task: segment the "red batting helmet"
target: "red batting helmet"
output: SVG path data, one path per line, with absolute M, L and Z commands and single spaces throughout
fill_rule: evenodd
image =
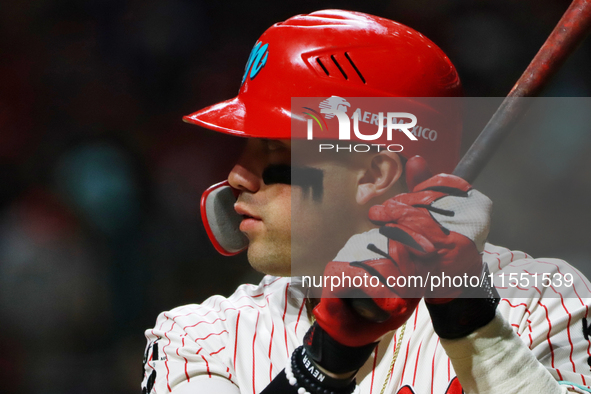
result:
M 184 117 L 184 121 L 217 131 L 244 137 L 287 139 L 291 138 L 291 97 L 454 97 L 462 95 L 461 85 L 455 68 L 443 51 L 423 35 L 408 27 L 387 19 L 362 13 L 338 10 L 324 10 L 305 15 L 299 15 L 273 25 L 257 41 L 247 62 L 238 97 L 214 105 Z M 436 143 L 426 138 L 405 146 L 402 155 L 408 157 L 418 154 L 424 157 L 435 172 L 451 172 L 458 161 L 462 126 L 458 125 L 440 131 Z

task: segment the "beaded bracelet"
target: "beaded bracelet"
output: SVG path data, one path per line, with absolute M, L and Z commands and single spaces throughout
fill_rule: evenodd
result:
M 286 366 L 285 371 L 286 377 L 290 385 L 298 388 L 298 394 L 352 394 L 356 387 L 355 379 L 339 379 L 331 378 L 321 371 L 307 355 L 304 347 L 300 345 L 292 354 L 291 363 Z
M 291 386 L 297 386 L 297 380 L 293 374 L 290 363 L 288 363 L 285 368 L 285 374 L 288 381 Z M 297 391 L 298 393 L 299 394 L 311 394 L 303 387 L 299 387 Z

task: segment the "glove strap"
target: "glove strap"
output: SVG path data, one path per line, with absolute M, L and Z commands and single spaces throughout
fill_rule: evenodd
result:
M 358 347 L 352 347 L 343 345 L 335 340 L 316 322 L 315 321 L 304 337 L 304 347 L 309 358 L 312 362 L 333 373 L 337 374 L 357 371 L 367 360 L 377 345 L 377 342 Z
M 449 302 L 441 304 L 437 304 L 426 302 L 433 324 L 434 329 L 440 338 L 449 339 L 458 339 L 466 336 L 493 320 L 497 306 L 500 300 L 498 292 L 491 284 L 489 280 L 489 272 L 486 263 L 483 270 L 482 282 L 480 286 L 475 288 L 470 288 L 470 298 L 457 298 Z

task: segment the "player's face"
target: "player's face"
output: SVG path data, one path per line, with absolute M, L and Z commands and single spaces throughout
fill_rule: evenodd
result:
M 274 141 L 259 139 L 249 139 L 240 158 L 228 176 L 229 184 L 241 192 L 235 205 L 236 211 L 245 217 L 240 225 L 240 229 L 247 237 L 249 241 L 248 254 L 249 261 L 254 268 L 265 273 L 277 275 L 289 276 L 290 256 L 291 190 L 290 185 L 282 183 L 268 185 L 263 182 L 263 173 L 267 167 L 275 165 L 289 165 L 291 154 L 289 142 Z
M 350 236 L 359 231 L 358 220 L 366 215 L 355 201 L 355 188 L 361 173 L 350 165 L 312 155 L 298 155 L 292 159 L 291 142 L 287 140 L 273 140 L 249 139 L 243 153 L 228 177 L 230 184 L 241 192 L 235 206 L 237 212 L 245 216 L 239 228 L 249 239 L 248 258 L 252 266 L 259 271 L 269 274 L 285 276 L 291 275 L 292 262 L 300 272 L 303 266 L 315 267 L 321 271 L 326 263 L 332 259 Z M 321 174 L 321 183 L 313 187 L 322 187 L 321 197 L 314 197 L 314 191 L 297 184 L 292 185 L 263 176 L 271 169 L 294 164 L 294 170 L 303 169 Z

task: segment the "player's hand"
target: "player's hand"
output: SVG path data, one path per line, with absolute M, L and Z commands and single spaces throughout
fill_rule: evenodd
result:
M 360 346 L 377 340 L 387 332 L 397 328 L 407 320 L 421 297 L 426 296 L 429 302 L 438 303 L 446 302 L 461 295 L 464 287 L 438 287 L 430 291 L 434 275 L 481 277 L 483 268 L 480 253 L 483 249 L 489 226 L 490 200 L 458 177 L 442 174 L 431 178 L 422 158 L 411 158 L 407 164 L 407 183 L 413 192 L 399 195 L 370 210 L 370 219 L 381 227 L 372 231 L 352 237 L 334 261 L 327 265 L 324 275 L 355 278 L 374 277 L 373 282 L 360 287 L 341 286 L 323 289 L 322 299 L 314 313 L 321 327 L 339 342 L 351 346 Z M 379 310 L 385 312 L 380 319 L 375 319 L 375 315 L 366 320 L 350 306 L 352 302 L 345 297 L 368 297 Z M 410 278 L 421 278 L 423 284 L 410 282 Z M 397 277 L 407 281 L 396 281 Z
M 413 261 L 428 271 L 430 280 L 425 296 L 428 302 L 440 303 L 459 297 L 465 290 L 466 279 L 462 280 L 462 286 L 458 286 L 459 280 L 455 284 L 438 280 L 445 276 L 453 278 L 462 278 L 481 277 L 483 270 L 481 254 L 489 231 L 492 202 L 463 179 L 452 175 L 440 174 L 421 182 L 430 175 L 425 165 L 416 165 L 424 159 L 415 156 L 407 164 L 407 182 L 412 192 L 399 195 L 389 200 L 385 204 L 372 207 L 368 216 L 374 223 L 382 226 L 380 232 L 391 233 L 393 238 L 413 248 L 423 249 L 424 253 L 413 253 Z
M 381 272 L 388 274 L 410 273 L 416 267 L 411 263 L 405 246 L 394 243 L 388 248 L 389 240 L 376 229 L 364 233 L 353 236 L 338 254 L 336 260 L 327 265 L 324 275 L 337 278 L 348 277 L 353 281 L 352 286 L 331 284 L 323 288 L 321 301 L 313 312 L 317 320 L 309 330 L 304 339 L 304 348 L 314 363 L 335 374 L 349 373 L 358 370 L 365 362 L 382 336 L 399 327 L 410 317 L 420 300 L 420 296 L 416 298 L 408 298 L 404 288 L 391 288 L 378 283 L 376 287 L 370 283 L 365 285 L 356 281 L 366 279 L 368 274 L 382 277 Z M 360 314 L 361 307 L 367 311 L 368 303 L 381 319 L 368 319 Z M 386 251 L 379 251 L 375 248 L 381 248 Z M 406 269 L 399 272 L 398 268 Z
M 412 314 L 424 292 L 419 288 L 390 286 L 387 278 L 395 278 L 399 276 L 412 276 L 421 275 L 416 264 L 412 262 L 408 247 L 397 242 L 391 241 L 376 229 L 352 237 L 339 253 L 334 261 L 329 263 L 324 272 L 325 277 L 351 278 L 351 284 L 342 282 L 336 287 L 334 282 L 323 288 L 321 301 L 314 311 L 317 322 L 330 336 L 340 343 L 349 346 L 357 347 L 378 341 L 385 334 L 400 327 Z

